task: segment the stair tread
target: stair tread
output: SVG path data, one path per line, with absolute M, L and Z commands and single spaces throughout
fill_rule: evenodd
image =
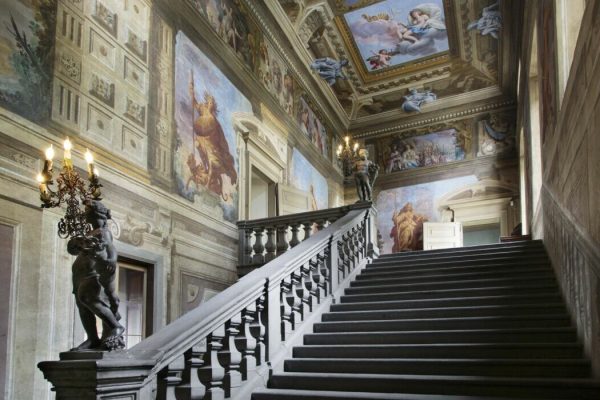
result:
M 505 333 L 509 334 L 518 333 L 534 333 L 557 332 L 570 332 L 575 331 L 575 327 L 570 327 L 530 328 L 500 328 L 478 329 L 457 329 L 423 330 L 401 331 L 383 331 L 379 330 L 366 332 L 328 332 L 310 333 L 306 335 L 332 335 L 336 336 L 343 335 L 372 335 L 395 334 L 422 334 L 424 335 L 430 333 Z
M 514 276 L 536 273 L 543 275 L 549 275 L 553 276 L 553 271 L 548 268 L 526 268 L 515 271 L 499 271 L 493 269 L 489 271 L 469 272 L 451 273 L 417 276 L 396 277 L 388 275 L 395 274 L 392 272 L 378 273 L 366 271 L 366 270 L 361 273 L 354 282 L 372 282 L 395 280 L 408 280 L 406 281 L 421 279 L 435 279 L 465 277 L 475 277 L 492 275 L 497 274 L 504 274 Z M 373 275 L 377 276 L 381 274 L 387 276 L 381 278 L 377 277 L 373 277 Z
M 370 313 L 393 312 L 407 312 L 430 311 L 480 310 L 483 309 L 495 310 L 502 309 L 538 308 L 554 308 L 559 307 L 564 308 L 564 304 L 560 303 L 546 303 L 542 304 L 538 303 L 530 303 L 528 304 L 519 304 L 497 305 L 466 306 L 444 307 L 414 308 L 405 308 L 401 309 L 395 308 L 389 308 L 373 310 L 363 310 L 341 311 L 330 311 L 327 313 L 344 314 L 361 313 L 366 314 Z
M 381 374 L 345 373 L 323 373 L 301 372 L 281 372 L 273 376 L 284 376 L 301 378 L 304 377 L 317 377 L 331 379 L 358 379 L 381 380 L 385 379 L 402 380 L 415 380 L 430 381 L 435 380 L 455 384 L 470 382 L 482 384 L 489 383 L 497 383 L 517 385 L 526 385 L 560 386 L 571 385 L 586 386 L 600 389 L 600 380 L 591 378 L 535 378 L 479 376 L 459 375 L 422 375 L 400 374 Z
M 314 390 L 283 389 L 268 388 L 255 390 L 253 393 L 253 399 L 254 395 L 271 394 L 278 396 L 291 396 L 292 399 L 300 396 L 317 399 L 358 399 L 381 400 L 517 400 L 513 398 L 499 397 L 465 396 L 408 394 L 383 393 L 363 392 L 328 391 Z
M 351 286 L 349 289 L 355 290 L 362 289 L 384 288 L 407 287 L 434 285 L 449 285 L 454 284 L 477 283 L 506 282 L 529 282 L 531 279 L 516 277 L 509 278 L 492 278 L 448 280 L 441 282 L 423 282 L 415 283 L 380 285 Z M 537 279 L 538 283 L 540 280 L 547 281 L 551 281 L 555 282 L 554 276 Z
M 442 289 L 407 291 L 398 292 L 400 291 L 377 293 L 355 294 L 346 294 L 341 297 L 346 298 L 352 298 L 352 296 L 375 296 L 395 294 L 418 294 L 447 293 L 452 293 L 464 291 L 473 291 L 484 290 L 488 291 L 493 290 L 514 290 L 516 286 L 495 286 L 491 287 L 485 287 L 463 288 Z M 558 294 L 558 289 L 556 285 L 546 285 L 533 284 L 527 285 L 518 286 L 518 288 L 525 289 L 554 289 Z
M 446 297 L 427 299 L 394 300 L 381 301 L 377 301 L 378 304 L 387 305 L 420 302 L 428 302 L 459 301 L 463 301 L 467 300 L 471 301 L 482 300 L 493 300 L 523 298 L 540 298 L 553 297 L 562 299 L 557 291 L 555 294 L 536 294 L 514 295 L 477 296 L 457 297 Z M 373 304 L 373 302 L 353 302 L 352 305 Z M 351 303 L 338 303 L 331 306 L 347 305 Z
M 493 365 L 504 364 L 521 364 L 525 365 L 540 364 L 560 365 L 569 364 L 574 365 L 583 364 L 588 365 L 589 361 L 583 358 L 546 359 L 537 359 L 533 358 L 529 359 L 501 358 L 494 359 L 480 358 L 430 358 L 426 359 L 420 358 L 363 358 L 355 360 L 351 359 L 330 357 L 326 358 L 320 358 L 309 357 L 305 358 L 298 358 L 290 359 L 287 361 L 300 362 L 332 362 L 355 363 L 360 364 L 364 362 L 389 363 L 399 363 L 403 362 L 410 363 L 415 363 L 415 362 L 432 364 L 439 363 L 453 363 L 476 364 L 489 364 Z
M 318 324 L 346 324 L 351 322 L 354 323 L 378 323 L 383 322 L 387 323 L 396 322 L 422 322 L 429 321 L 427 322 L 442 321 L 461 321 L 465 320 L 469 321 L 480 320 L 529 320 L 536 319 L 540 320 L 551 319 L 559 319 L 570 318 L 566 312 L 559 314 L 550 314 L 516 315 L 494 315 L 486 316 L 464 317 L 423 318 L 389 319 L 380 319 L 351 321 L 324 321 L 316 323 Z

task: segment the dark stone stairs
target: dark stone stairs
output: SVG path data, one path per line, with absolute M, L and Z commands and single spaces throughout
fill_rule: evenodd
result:
M 283 373 L 273 374 L 267 388 L 255 391 L 252 400 L 282 399 L 307 400 L 324 399 L 476 400 L 541 399 L 600 400 L 600 381 L 591 378 L 591 368 L 567 312 L 542 242 L 528 241 L 453 249 L 385 255 L 368 266 L 351 284 L 340 301 L 314 325 L 314 332 L 304 336 L 304 345 L 293 348 L 293 358 L 286 360 Z

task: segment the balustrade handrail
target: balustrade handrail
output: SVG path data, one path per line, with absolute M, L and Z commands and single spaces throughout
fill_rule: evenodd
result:
M 195 343 L 203 339 L 214 330 L 255 301 L 265 288 L 269 288 L 279 284 L 294 269 L 306 262 L 318 252 L 328 246 L 331 240 L 342 233 L 354 224 L 356 220 L 367 212 L 371 204 L 366 204 L 341 207 L 335 210 L 347 209 L 348 213 L 326 228 L 279 257 L 250 273 L 200 306 L 187 313 L 133 347 L 123 353 L 123 357 L 129 359 L 152 360 L 157 361 L 152 372 L 158 372 Z
M 128 396 L 135 392 L 136 398 L 166 400 L 189 398 L 201 399 L 248 398 L 253 388 L 263 386 L 266 369 L 282 369 L 285 354 L 309 325 L 301 326 L 303 322 L 312 323 L 344 289 L 361 266 L 378 255 L 376 230 L 374 226 L 376 213 L 369 202 L 321 212 L 331 224 L 318 223 L 319 232 L 308 234 L 313 222 L 298 220 L 299 213 L 289 217 L 293 230 L 297 223 L 305 225 L 306 236 L 302 242 L 296 241 L 290 250 L 285 249 L 262 267 L 253 270 L 234 284 L 203 304 L 177 319 L 128 350 L 102 354 L 99 360 L 79 355 L 68 355 L 76 359 L 58 361 L 46 361 L 39 364 L 46 378 L 53 383 L 58 399 L 100 400 L 106 394 Z M 76 378 L 83 375 L 96 378 L 80 381 Z M 267 227 L 271 239 L 268 247 L 272 249 L 272 231 Z M 260 238 L 260 224 L 253 232 Z M 260 252 L 260 245 L 255 245 L 255 251 Z M 315 213 L 304 214 L 314 218 Z
M 351 210 L 364 208 L 366 203 L 358 203 L 356 204 L 343 206 L 334 208 L 290 214 L 280 216 L 263 218 L 250 220 L 243 220 L 236 222 L 239 229 L 249 229 L 258 227 L 286 225 L 296 222 L 300 223 L 304 221 L 312 220 L 327 219 L 334 217 L 340 217 L 346 214 Z

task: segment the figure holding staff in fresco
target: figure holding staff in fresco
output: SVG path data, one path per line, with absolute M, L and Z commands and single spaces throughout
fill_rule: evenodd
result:
M 193 71 L 190 71 L 189 93 L 191 98 L 193 127 L 194 146 L 200 158 L 200 163 L 196 162 L 194 151 L 189 157 L 187 164 L 192 174 L 187 183 L 187 187 L 192 182 L 199 186 L 205 186 L 211 191 L 221 196 L 224 201 L 229 201 L 229 193 L 224 192 L 224 179 L 229 179 L 231 185 L 235 185 L 237 181 L 237 175 L 234 158 L 231 153 L 222 127 L 217 117 L 219 111 L 215 98 L 208 91 L 204 91 L 204 101 L 198 102 L 195 96 L 194 78 Z

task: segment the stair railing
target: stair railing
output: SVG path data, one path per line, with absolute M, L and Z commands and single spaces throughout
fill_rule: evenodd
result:
M 281 362 L 291 346 L 286 341 L 309 318 L 318 317 L 332 297 L 338 297 L 354 273 L 370 259 L 377 256 L 377 234 L 374 223 L 376 212 L 369 202 L 349 207 L 345 215 L 275 259 L 245 276 L 236 283 L 200 306 L 184 315 L 128 350 L 106 353 L 81 354 L 63 353 L 60 361 L 47 361 L 39 363 L 39 367 L 54 387 L 57 400 L 74 399 L 82 400 L 107 398 L 176 400 L 187 399 L 249 399 L 252 388 L 265 386 L 269 371 Z
M 281 255 L 310 237 L 314 232 L 319 231 L 348 213 L 355 205 L 293 214 L 252 220 L 238 221 L 237 225 L 239 233 L 239 248 L 238 265 L 240 270 L 245 272 L 251 268 L 259 267 Z

